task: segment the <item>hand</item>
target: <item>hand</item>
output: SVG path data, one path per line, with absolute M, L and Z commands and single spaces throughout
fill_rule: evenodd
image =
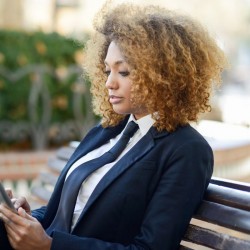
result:
M 36 249 L 37 250 L 49 250 L 51 246 L 52 238 L 48 236 L 39 222 L 34 218 L 25 212 L 25 210 L 20 206 L 18 210 L 18 214 L 16 214 L 12 211 L 5 205 L 1 203 L 0 208 L 0 217 L 4 222 L 7 233 L 8 238 L 11 245 L 14 249 L 21 250 L 21 249 L 30 250 Z
M 5 190 L 10 199 L 14 198 L 13 197 L 13 194 L 11 189 L 10 188 L 6 188 Z
M 18 211 L 19 207 L 22 207 L 26 212 L 27 213 L 30 215 L 31 215 L 31 210 L 30 206 L 25 197 L 15 198 L 13 196 L 12 190 L 7 188 L 5 190 L 7 194 L 11 200 L 14 206 Z
M 19 208 L 23 208 L 27 214 L 31 215 L 31 209 L 29 204 L 25 197 L 22 197 L 18 198 L 12 198 L 11 200 L 14 206 L 18 211 Z

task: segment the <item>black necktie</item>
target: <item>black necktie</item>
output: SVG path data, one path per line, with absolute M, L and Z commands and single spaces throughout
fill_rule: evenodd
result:
M 79 190 L 84 180 L 92 173 L 99 168 L 103 166 L 116 160 L 117 158 L 122 152 L 126 146 L 129 140 L 134 134 L 138 128 L 138 126 L 135 122 L 131 121 L 127 126 L 124 132 L 121 137 L 118 141 L 109 151 L 105 153 L 101 156 L 92 160 L 86 162 L 77 167 L 68 177 L 64 184 L 57 212 L 55 217 L 52 223 L 46 231 L 50 236 L 54 230 L 58 230 L 66 232 L 70 232 L 72 218 L 75 205 Z

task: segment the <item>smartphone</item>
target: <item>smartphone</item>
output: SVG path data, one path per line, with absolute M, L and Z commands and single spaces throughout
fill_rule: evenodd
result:
M 4 203 L 10 208 L 14 211 L 16 212 L 17 211 L 14 206 L 4 188 L 1 182 L 0 183 L 0 203 Z

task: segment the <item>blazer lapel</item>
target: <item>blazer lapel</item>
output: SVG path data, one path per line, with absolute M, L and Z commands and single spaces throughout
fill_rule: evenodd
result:
M 104 128 L 100 125 L 97 126 L 92 129 L 81 142 L 79 146 L 76 149 L 70 158 L 65 168 L 65 169 L 66 174 L 68 170 L 74 162 L 75 162 L 84 155 L 90 152 L 106 143 L 112 138 L 116 137 L 122 131 L 125 126 L 127 122 L 128 118 L 125 118 L 120 124 L 114 127 L 110 127 Z
M 76 149 L 65 166 L 60 175 L 57 182 L 52 195 L 48 204 L 48 208 L 46 212 L 46 220 L 44 224 L 47 228 L 47 222 L 49 226 L 49 223 L 53 218 L 57 210 L 57 207 L 59 203 L 64 182 L 68 171 L 71 166 L 75 162 L 84 155 L 93 150 L 99 147 L 107 142 L 112 138 L 118 135 L 123 129 L 127 123 L 128 117 L 126 117 L 120 124 L 114 127 L 103 128 L 101 125 L 98 125 L 91 130 L 89 132 Z
M 81 214 L 77 223 L 75 227 L 76 228 L 78 224 L 81 220 L 86 212 L 98 198 L 105 189 L 118 177 L 126 170 L 130 167 L 137 161 L 141 158 L 154 147 L 155 141 L 154 143 L 154 138 L 157 137 L 165 136 L 169 133 L 167 132 L 158 133 L 155 128 L 152 127 L 148 133 L 133 147 L 133 150 L 131 150 L 114 165 L 101 180 L 98 184 L 89 198 L 89 199 Z

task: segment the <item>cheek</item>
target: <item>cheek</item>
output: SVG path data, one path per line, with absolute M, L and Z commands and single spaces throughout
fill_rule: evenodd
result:
M 124 87 L 124 89 L 126 93 L 126 94 L 129 98 L 131 95 L 131 84 L 132 86 L 131 81 L 127 81 Z

